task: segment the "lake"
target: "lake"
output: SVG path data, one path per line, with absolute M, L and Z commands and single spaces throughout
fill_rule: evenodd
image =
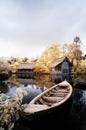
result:
M 69 111 L 65 113 L 65 116 L 62 115 L 61 119 L 58 119 L 58 115 L 54 115 L 49 118 L 46 119 L 46 118 L 41 119 L 41 121 L 32 122 L 28 122 L 27 120 L 21 118 L 15 123 L 13 129 L 11 130 L 40 130 L 44 129 L 51 130 L 64 130 L 62 129 L 71 130 L 86 130 L 86 91 L 84 88 L 83 90 L 83 85 L 79 87 L 77 87 L 72 80 L 68 77 L 66 77 L 69 82 L 72 84 L 73 88 L 73 92 L 71 104 L 71 107 Z M 32 99 L 46 89 L 52 86 L 53 85 L 58 83 L 62 81 L 65 77 L 57 76 L 43 75 L 37 76 L 32 79 L 28 78 L 19 78 L 14 75 L 11 75 L 13 76 L 9 78 L 11 79 L 8 79 L 9 82 L 2 81 L 0 84 L 0 90 L 1 92 L 7 94 L 5 95 L 12 96 L 15 92 L 17 87 L 19 87 L 26 90 L 28 93 L 28 95 L 23 97 L 22 104 L 24 104 L 30 102 Z

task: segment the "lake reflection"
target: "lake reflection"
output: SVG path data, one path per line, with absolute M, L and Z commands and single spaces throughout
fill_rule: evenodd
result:
M 86 128 L 86 90 L 80 89 L 73 86 L 73 91 L 72 100 L 71 104 L 72 103 L 70 111 L 66 113 L 65 117 L 62 117 L 60 121 L 58 118 L 58 115 L 54 115 L 52 118 L 46 119 L 42 119 L 41 121 L 37 122 L 28 122 L 28 121 L 24 119 L 20 119 L 16 122 L 14 127 L 13 130 L 45 130 L 43 129 L 52 130 L 64 130 L 62 129 L 71 130 L 85 130 Z M 3 92 L 12 97 L 15 92 L 16 88 L 19 87 L 27 91 L 28 93 L 28 95 L 24 97 L 22 102 L 23 104 L 26 103 L 30 102 L 33 98 L 46 89 L 57 83 L 61 82 L 64 78 L 57 76 L 44 75 L 42 76 L 35 77 L 32 79 L 17 78 L 16 76 L 11 77 L 8 81 L 0 83 L 0 91 Z M 66 79 L 70 81 L 69 78 L 67 77 L 68 79 Z

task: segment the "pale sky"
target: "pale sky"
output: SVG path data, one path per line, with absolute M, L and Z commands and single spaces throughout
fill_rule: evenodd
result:
M 0 0 L 0 57 L 5 56 L 3 57 L 8 57 L 12 56 L 17 57 L 28 57 L 28 58 L 40 56 L 45 49 L 53 43 L 56 42 L 59 44 L 68 43 L 72 43 L 75 36 L 79 36 L 83 44 L 82 49 L 85 55 L 86 53 L 86 33 L 86 0 Z

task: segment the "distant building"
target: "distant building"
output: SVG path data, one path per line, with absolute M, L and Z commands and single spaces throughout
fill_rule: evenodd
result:
M 22 63 L 18 66 L 17 71 L 17 76 L 20 77 L 33 77 L 34 75 L 35 63 Z
M 71 68 L 73 65 L 72 66 L 72 61 L 70 61 L 70 59 L 66 57 L 60 57 L 62 58 L 58 58 L 54 60 L 50 67 L 51 67 L 51 73 L 54 74 L 61 74 L 66 75 L 71 73 Z

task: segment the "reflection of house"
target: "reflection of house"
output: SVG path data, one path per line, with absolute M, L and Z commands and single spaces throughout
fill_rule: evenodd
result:
M 35 63 L 21 63 L 17 69 L 17 73 L 18 77 L 33 77 L 34 73 Z
M 35 80 L 31 78 L 30 79 L 28 78 L 17 78 L 17 81 L 22 84 L 29 85 L 27 84 L 32 84 L 32 85 L 36 84 Z
M 66 57 L 63 57 L 55 59 L 55 61 L 51 64 L 51 68 L 52 72 L 50 73 L 57 74 L 70 74 L 71 72 L 72 62 Z

